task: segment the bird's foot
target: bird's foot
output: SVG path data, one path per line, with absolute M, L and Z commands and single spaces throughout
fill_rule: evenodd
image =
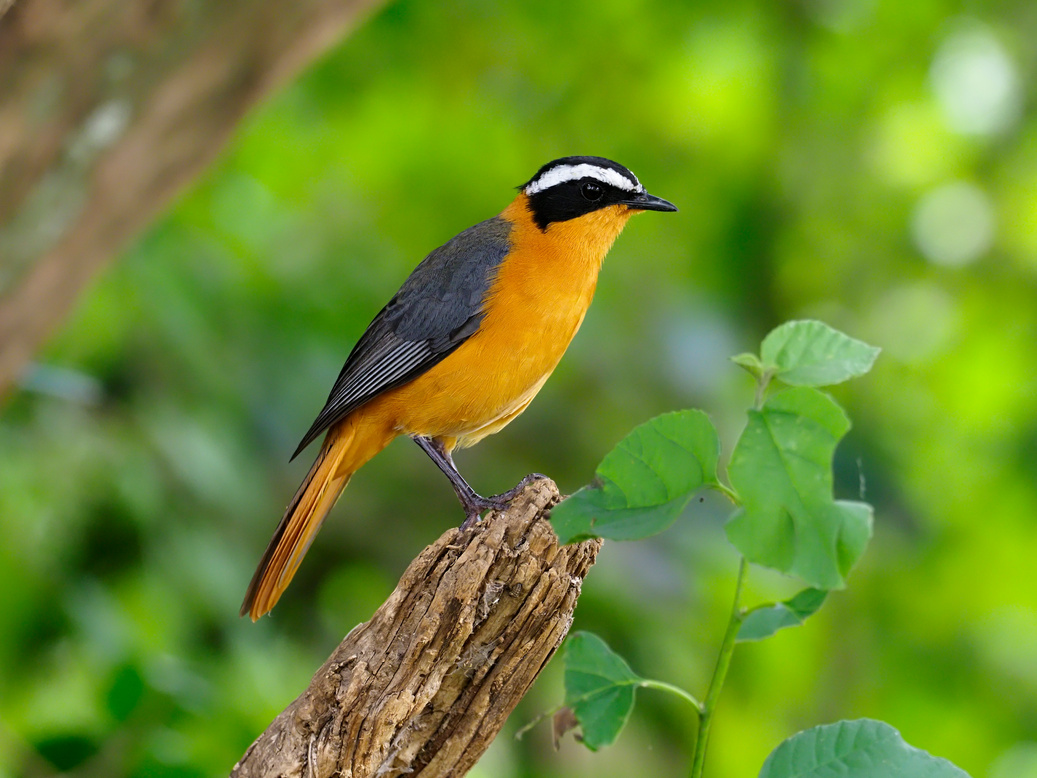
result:
M 545 480 L 549 477 L 539 473 L 531 473 L 526 476 L 514 487 L 502 493 L 489 498 L 490 507 L 498 510 L 502 510 L 508 507 L 512 501 L 528 487 L 528 485 L 538 480 Z
M 462 499 L 462 504 L 465 511 L 466 518 L 459 528 L 463 531 L 476 524 L 480 519 L 481 514 L 488 510 L 505 510 L 518 495 L 522 493 L 529 484 L 537 480 L 546 480 L 547 476 L 537 473 L 531 473 L 523 478 L 516 486 L 504 492 L 487 498 L 474 493 L 467 499 Z

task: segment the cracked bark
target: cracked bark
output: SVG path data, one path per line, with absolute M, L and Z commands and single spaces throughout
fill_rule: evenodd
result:
M 38 347 L 71 309 L 80 291 L 103 265 L 215 157 L 250 108 L 332 45 L 380 0 L 226 0 L 204 3 L 164 0 L 128 3 L 119 0 L 0 0 L 0 315 L 0 398 L 8 391 Z
M 568 632 L 583 578 L 597 555 L 601 540 L 560 547 L 545 514 L 560 497 L 552 481 L 533 482 L 504 513 L 493 513 L 470 531 L 448 530 L 410 564 L 392 595 L 367 622 L 353 629 L 313 677 L 309 687 L 271 723 L 234 767 L 231 778 L 326 776 L 369 778 L 461 776 L 476 763 Z

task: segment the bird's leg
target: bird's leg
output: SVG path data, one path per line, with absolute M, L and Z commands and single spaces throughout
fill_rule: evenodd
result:
M 539 474 L 529 474 L 515 487 L 503 493 L 487 498 L 480 495 L 468 484 L 458 471 L 450 453 L 439 439 L 420 436 L 413 436 L 415 441 L 448 478 L 466 514 L 466 518 L 460 529 L 466 529 L 479 521 L 481 512 L 491 509 L 502 510 L 532 481 L 546 477 Z
M 465 512 L 466 517 L 460 528 L 466 529 L 478 521 L 482 511 L 492 506 L 467 483 L 458 471 L 450 453 L 438 439 L 414 435 L 413 439 L 448 478 Z

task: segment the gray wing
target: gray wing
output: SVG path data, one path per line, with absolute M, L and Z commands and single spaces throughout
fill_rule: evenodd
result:
M 365 402 L 422 374 L 450 354 L 477 330 L 483 315 L 483 302 L 496 270 L 510 250 L 510 224 L 498 216 L 469 228 L 429 254 L 408 277 L 398 292 L 373 320 L 350 353 L 324 407 L 294 453 L 293 459 L 320 434 Z

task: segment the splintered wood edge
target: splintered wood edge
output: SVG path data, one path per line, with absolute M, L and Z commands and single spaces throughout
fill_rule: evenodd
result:
M 504 512 L 495 512 L 470 530 L 449 529 L 410 564 L 393 593 L 369 621 L 353 629 L 314 676 L 308 688 L 259 736 L 232 771 L 232 776 L 338 776 L 390 778 L 406 775 L 428 778 L 463 775 L 477 761 L 567 634 L 583 579 L 602 545 L 599 539 L 561 548 L 546 516 L 560 497 L 554 482 L 547 479 L 533 481 Z

